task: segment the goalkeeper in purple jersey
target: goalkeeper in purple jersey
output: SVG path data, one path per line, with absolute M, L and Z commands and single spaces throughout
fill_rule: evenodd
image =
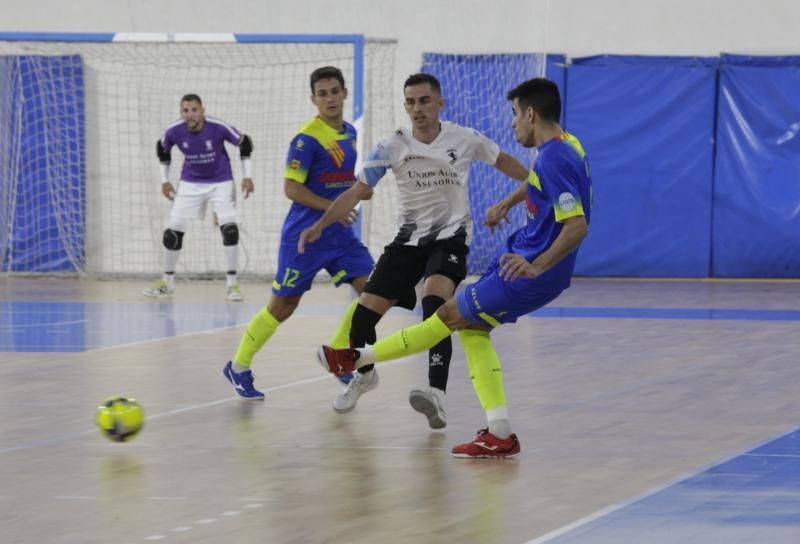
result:
M 451 298 L 423 323 L 404 329 L 378 341 L 368 349 L 335 349 L 326 345 L 319 349 L 320 362 L 332 373 L 338 374 L 426 350 L 458 330 L 474 389 L 485 412 L 488 424 L 472 441 L 453 447 L 454 457 L 475 458 L 497 458 L 516 457 L 520 452 L 520 443 L 511 428 L 499 359 L 488 333 L 499 324 L 510 323 L 554 300 L 570 283 L 578 247 L 587 234 L 591 213 L 592 187 L 586 155 L 579 140 L 559 126 L 561 103 L 557 86 L 549 80 L 537 78 L 522 83 L 508 93 L 514 116 L 512 124 L 517 140 L 526 147 L 537 147 L 538 152 L 528 179 L 511 194 L 488 210 L 485 222 L 491 229 L 507 218 L 509 210 L 515 205 L 525 201 L 527 224 L 509 236 L 504 246 L 482 277 Z
M 180 101 L 181 119 L 171 124 L 155 146 L 161 165 L 162 181 L 161 190 L 164 196 L 173 202 L 167 227 L 163 235 L 163 244 L 165 248 L 165 264 L 163 277 L 142 292 L 147 297 L 164 297 L 173 295 L 175 270 L 183 243 L 183 238 L 191 219 L 202 219 L 209 201 L 220 229 L 227 267 L 226 282 L 226 300 L 239 301 L 243 300 L 237 277 L 239 232 L 236 193 L 230 160 L 225 147 L 225 142 L 238 147 L 243 169 L 242 192 L 245 199 L 254 191 L 250 159 L 253 146 L 251 138 L 221 120 L 206 116 L 200 96 L 188 93 Z M 177 191 L 169 179 L 169 169 L 171 161 L 171 149 L 177 146 L 185 158 Z

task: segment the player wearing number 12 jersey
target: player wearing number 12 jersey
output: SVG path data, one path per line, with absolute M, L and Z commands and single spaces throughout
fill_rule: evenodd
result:
M 333 200 L 355 183 L 356 129 L 343 120 L 343 107 L 347 92 L 342 73 L 338 68 L 327 66 L 315 70 L 310 77 L 311 99 L 318 109 L 318 115 L 303 126 L 290 145 L 284 175 L 284 192 L 292 202 L 283 226 L 277 269 L 269 303 L 251 319 L 234 356 L 222 372 L 235 388 L 237 393 L 245 399 L 262 400 L 265 396 L 254 388 L 251 364 L 254 356 L 275 332 L 279 325 L 291 316 L 305 292 L 311 288 L 314 277 L 322 268 L 328 272 L 336 286 L 349 282 L 358 294 L 362 292 L 374 263 L 367 249 L 354 234 L 352 227 L 357 215 L 353 209 L 336 225 L 331 227 L 315 250 L 300 255 L 297 250 L 298 238 L 303 229 L 317 221 Z M 334 346 L 345 347 L 349 345 L 350 316 L 358 300 L 354 299 L 339 330 L 331 341 Z M 349 382 L 349 375 L 339 378 L 345 383 Z

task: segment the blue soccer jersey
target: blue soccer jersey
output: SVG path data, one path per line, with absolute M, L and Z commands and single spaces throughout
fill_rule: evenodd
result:
M 498 258 L 504 253 L 517 253 L 532 261 L 551 246 L 562 230 L 564 221 L 571 217 L 584 216 L 588 225 L 591 212 L 592 188 L 588 162 L 582 146 L 576 137 L 566 133 L 541 145 L 528 180 L 525 203 L 527 216 L 526 224 L 510 236 L 484 275 L 457 295 L 457 303 L 460 314 L 472 322 L 492 326 L 516 321 L 519 316 L 525 315 L 549 303 L 570 285 L 577 252 L 573 252 L 537 278 L 520 278 L 509 282 L 500 276 Z
M 318 116 L 304 125 L 291 143 L 287 158 L 284 177 L 303 184 L 316 195 L 333 200 L 355 183 L 355 166 L 357 154 L 356 143 L 356 129 L 346 121 L 341 131 L 329 126 Z M 313 224 L 323 215 L 323 211 L 310 208 L 293 201 L 284 222 L 281 243 L 296 245 L 302 231 Z M 352 243 L 355 237 L 352 229 L 336 222 L 324 230 L 321 238 L 314 243 L 314 247 L 326 247 Z
M 323 268 L 331 275 L 333 283 L 338 286 L 355 278 L 367 276 L 375 264 L 367 249 L 356 237 L 352 229 L 336 222 L 324 229 L 320 239 L 308 245 L 305 253 L 301 255 L 296 249 L 300 233 L 319 219 L 324 212 L 310 208 L 293 201 L 283 226 L 276 277 L 272 286 L 272 292 L 282 297 L 298 296 L 310 289 L 315 276 Z M 345 123 L 342 131 L 338 131 L 317 117 L 306 124 L 291 142 L 285 169 L 285 178 L 303 184 L 312 192 L 322 197 L 333 200 L 355 183 L 356 143 L 356 131 L 352 125 Z
M 525 204 L 527 217 L 525 226 L 511 235 L 506 242 L 503 252 L 517 253 L 532 261 L 549 247 L 560 233 L 565 219 L 576 216 L 584 216 L 588 225 L 590 221 L 592 190 L 589 167 L 585 152 L 579 140 L 565 131 L 561 136 L 551 139 L 540 146 L 532 169 L 529 174 Z M 577 252 L 573 252 L 544 274 L 541 278 L 563 283 L 564 287 L 568 287 L 575 263 Z

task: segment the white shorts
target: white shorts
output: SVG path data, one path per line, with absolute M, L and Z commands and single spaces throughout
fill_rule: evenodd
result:
M 182 180 L 179 184 L 173 205 L 170 214 L 170 228 L 185 225 L 188 219 L 204 219 L 207 205 L 210 201 L 214 210 L 219 225 L 237 222 L 238 218 L 236 203 L 236 192 L 233 180 L 211 183 L 200 183 Z M 185 228 L 176 230 L 185 230 Z

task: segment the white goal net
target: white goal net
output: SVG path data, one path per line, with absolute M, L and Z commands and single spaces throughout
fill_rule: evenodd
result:
M 240 269 L 242 276 L 265 278 L 275 274 L 281 226 L 290 202 L 283 194 L 283 171 L 289 141 L 316 110 L 310 100 L 309 75 L 317 66 L 334 65 L 343 70 L 353 100 L 357 64 L 351 43 L 231 43 L 137 42 L 105 43 L 0 41 L 0 245 L 3 272 L 79 272 L 95 277 L 156 277 L 163 269 L 162 235 L 171 203 L 162 196 L 155 144 L 170 123 L 179 117 L 179 99 L 188 92 L 201 95 L 207 114 L 228 122 L 254 139 L 253 176 L 256 191 L 248 200 L 240 200 L 241 235 Z M 364 114 L 357 126 L 363 152 L 394 129 L 394 41 L 368 40 L 364 44 L 363 79 Z M 177 271 L 178 277 L 222 277 L 226 268 L 220 234 L 210 211 L 205 220 L 194 222 L 188 230 Z M 377 255 L 388 237 L 373 233 L 390 232 L 394 214 L 391 191 L 382 191 L 371 206 L 378 210 L 363 227 L 371 251 Z M 229 147 L 237 188 L 242 177 L 237 149 Z M 177 181 L 182 161 L 180 153 L 174 152 L 170 175 Z M 352 122 L 352 101 L 345 117 Z

